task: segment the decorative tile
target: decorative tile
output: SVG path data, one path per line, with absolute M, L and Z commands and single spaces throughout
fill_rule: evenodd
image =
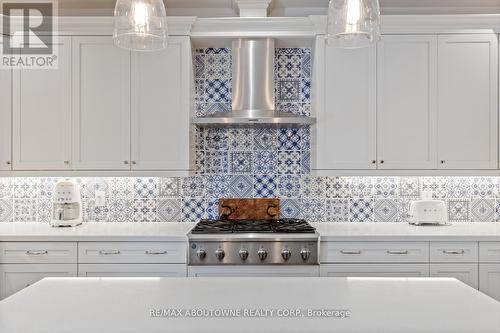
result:
M 349 200 L 345 199 L 327 199 L 325 209 L 325 222 L 349 222 Z
M 372 199 L 349 199 L 349 218 L 351 222 L 369 222 L 373 221 L 374 215 L 374 203 Z
M 204 174 L 205 172 L 205 152 L 203 151 L 196 151 L 195 156 L 196 154 L 195 165 L 195 173 L 199 175 Z
M 312 102 L 311 101 L 311 80 L 309 79 L 302 79 L 300 82 L 300 101 L 306 103 Z
M 277 102 L 281 103 L 286 102 L 301 102 L 301 79 L 280 79 L 277 83 Z
M 295 78 L 300 78 L 302 73 L 302 60 L 300 54 L 280 54 L 278 53 L 275 60 L 276 64 L 277 70 L 276 74 L 278 79 Z
M 278 174 L 301 174 L 301 153 L 297 151 L 278 151 Z
M 300 182 L 299 177 L 290 175 L 285 175 L 287 176 L 279 176 L 278 181 L 278 186 L 279 196 L 283 198 L 298 198 L 300 193 Z
M 95 177 L 93 178 L 86 178 L 82 179 L 82 190 L 81 188 L 82 196 L 83 198 L 87 198 L 94 199 L 96 191 L 102 191 L 106 193 L 107 196 L 108 192 L 109 186 L 106 178 L 99 178 Z
M 109 221 L 114 222 L 129 222 L 134 221 L 134 201 L 131 199 L 111 199 L 108 204 L 109 210 L 108 217 Z
M 321 198 L 325 197 L 326 187 L 325 177 L 307 176 L 302 176 L 300 182 L 300 194 L 301 198 Z
M 308 200 L 300 199 L 301 209 L 301 213 L 302 217 L 307 219 L 308 221 L 315 222 L 320 222 L 324 221 L 325 211 L 325 200 L 321 199 L 306 199 Z
M 465 199 L 448 199 L 448 220 L 451 222 L 465 222 L 469 221 L 469 200 Z
M 285 113 L 300 114 L 301 112 L 301 103 L 295 102 L 289 102 L 287 103 L 275 103 L 276 110 L 279 112 Z
M 399 181 L 399 195 L 402 197 L 419 197 L 420 195 L 420 178 L 416 177 L 401 177 Z
M 205 116 L 211 115 L 217 113 L 228 113 L 231 111 L 231 107 L 230 103 L 205 103 L 203 107 Z
M 212 199 L 207 202 L 206 213 L 206 217 L 209 219 L 218 219 L 219 217 L 219 201 L 217 200 Z
M 43 198 L 50 199 L 52 198 L 56 183 L 58 182 L 58 178 L 40 178 L 38 182 L 38 192 L 37 194 L 38 198 Z
M 252 152 L 242 151 L 244 152 L 238 151 L 234 151 L 230 153 L 231 159 L 230 157 L 231 168 L 230 172 L 234 174 L 249 173 L 253 172 L 252 171 Z
M 410 204 L 413 200 L 407 197 L 402 197 L 397 200 L 399 216 L 399 222 L 409 222 L 409 212 Z
M 375 179 L 375 183 L 374 187 L 375 191 L 375 195 L 379 198 L 392 198 L 397 196 L 398 190 L 398 179 L 393 177 L 378 177 Z
M 197 222 L 205 217 L 205 209 L 206 211 L 205 202 L 203 199 L 187 199 L 183 201 L 182 212 L 182 222 Z
M 204 51 L 205 54 L 229 54 L 231 53 L 231 49 L 227 48 L 206 48 Z
M 326 177 L 326 198 L 349 198 L 350 194 L 350 189 L 349 178 L 345 177 Z
M 495 199 L 472 199 L 471 206 L 471 220 L 474 222 L 491 222 L 495 220 Z
M 52 218 L 52 200 L 50 199 L 39 199 L 37 205 L 37 217 L 38 217 L 37 221 L 42 222 L 50 222 Z
M 4 178 L 0 177 L 0 199 L 7 198 L 12 198 L 13 196 L 12 189 L 13 191 L 13 186 L 12 179 L 10 178 Z
M 277 188 L 276 179 L 274 176 L 266 175 L 260 175 L 258 176 L 254 176 L 253 178 L 254 196 L 257 198 L 272 198 L 277 196 Z
M 13 203 L 12 199 L 0 199 L 0 222 L 11 222 L 13 219 Z
M 370 197 L 374 194 L 374 190 L 373 179 L 368 177 L 352 177 L 350 183 L 350 192 L 352 197 L 357 198 L 366 198 Z
M 301 173 L 306 174 L 310 173 L 311 168 L 310 167 L 311 158 L 310 153 L 309 151 L 302 151 L 301 156 Z
M 447 197 L 447 185 L 446 178 L 444 177 L 422 177 L 421 181 L 422 185 L 422 192 L 426 191 L 431 192 L 432 192 L 433 198 L 438 199 L 442 199 Z
M 496 222 L 500 222 L 500 200 L 497 199 L 496 201 L 495 210 L 495 214 L 494 221 Z
M 161 198 L 165 198 L 180 197 L 181 193 L 181 178 L 175 177 L 171 177 L 165 178 L 165 177 L 160 179 L 160 191 L 159 195 Z
M 83 217 L 84 221 L 91 222 L 104 222 L 108 221 L 109 206 L 96 206 L 95 201 L 95 200 L 91 199 L 93 200 L 85 200 L 83 204 Z
M 134 197 L 134 178 L 128 177 L 118 177 L 114 178 L 111 178 L 109 182 L 109 192 L 110 196 L 114 198 L 131 199 Z
M 231 128 L 229 134 L 229 142 L 231 150 L 240 151 L 253 151 L 254 133 L 254 129 L 250 128 Z
M 225 198 L 230 197 L 230 191 L 229 187 L 231 176 L 227 175 L 215 175 L 211 176 L 206 176 L 206 198 Z
M 301 144 L 300 146 L 302 150 L 310 150 L 311 146 L 310 147 L 311 143 L 310 138 L 311 140 L 310 128 L 309 126 L 305 126 L 300 128 L 299 131 L 301 139 Z
M 253 189 L 253 182 L 251 176 L 237 175 L 231 177 L 230 186 L 230 197 L 239 198 L 248 198 L 252 197 Z
M 211 54 L 205 55 L 205 77 L 208 79 L 226 79 L 226 80 L 231 78 L 231 55 L 224 53 L 217 54 Z
M 399 209 L 398 202 L 393 199 L 375 199 L 374 214 L 374 220 L 377 222 L 398 222 L 400 219 Z
M 182 184 L 182 196 L 185 197 L 203 197 L 205 192 L 205 188 L 204 179 L 203 177 L 195 176 L 191 177 L 187 177 L 183 179 Z
M 293 199 L 284 199 L 280 201 L 280 213 L 282 218 L 300 218 L 301 216 L 300 204 L 299 200 Z
M 278 162 L 277 153 L 274 151 L 254 151 L 253 154 L 253 169 L 254 173 L 261 174 L 273 174 L 277 173 Z
M 496 178 L 492 177 L 474 177 L 470 179 L 471 193 L 472 198 L 491 198 L 496 197 L 497 193 L 496 185 L 497 183 Z
M 210 151 L 205 153 L 205 173 L 209 174 L 213 174 L 228 173 L 229 171 L 229 163 L 228 152 L 222 151 Z
M 280 128 L 278 134 L 278 140 L 279 150 L 301 150 L 301 143 L 300 130 L 297 128 Z
M 195 79 L 194 86 L 194 101 L 199 104 L 204 103 L 206 102 L 205 87 L 205 79 Z M 200 112 L 200 116 L 205 114 L 201 112 Z
M 133 201 L 134 221 L 137 222 L 157 222 L 157 199 L 136 199 Z
M 205 145 L 206 149 L 219 151 L 223 150 L 227 150 L 229 148 L 229 144 L 228 131 L 226 128 L 209 128 L 206 132 Z
M 230 91 L 231 83 L 229 80 L 215 79 L 206 79 L 205 82 L 205 99 L 206 103 L 231 103 L 231 93 Z
M 13 220 L 16 222 L 37 222 L 37 208 L 38 200 L 34 199 L 14 199 L 13 204 Z
M 273 128 L 259 128 L 255 130 L 254 139 L 254 148 L 258 150 L 272 150 L 277 148 L 277 130 Z
M 195 65 L 194 63 L 195 69 L 195 78 L 204 78 L 205 70 L 205 55 L 203 54 L 196 54 L 195 57 Z
M 466 198 L 470 197 L 471 193 L 471 187 L 470 178 L 466 177 L 447 177 L 446 188 L 447 186 L 447 198 Z
M 312 69 L 312 63 L 310 51 L 309 49 L 309 53 L 306 53 L 302 55 L 302 77 L 306 78 L 310 78 L 311 77 Z
M 17 199 L 21 199 L 36 198 L 37 196 L 37 187 L 38 185 L 37 178 L 13 178 L 13 197 Z
M 153 199 L 159 196 L 159 178 L 136 178 L 134 184 L 135 198 L 146 199 Z
M 158 214 L 158 221 L 163 222 L 181 222 L 181 203 L 182 205 L 181 199 L 159 199 L 158 202 L 157 212 Z
M 311 104 L 309 103 L 301 103 L 300 114 L 304 116 L 311 116 Z

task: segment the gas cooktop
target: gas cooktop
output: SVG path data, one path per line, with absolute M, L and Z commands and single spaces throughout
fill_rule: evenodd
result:
M 192 234 L 223 234 L 246 233 L 294 233 L 298 234 L 303 233 L 315 233 L 315 228 L 313 227 L 303 219 L 279 219 L 277 220 L 201 220 L 191 231 Z

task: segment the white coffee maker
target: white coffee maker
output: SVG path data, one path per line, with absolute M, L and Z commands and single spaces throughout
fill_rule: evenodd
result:
M 73 227 L 82 223 L 82 215 L 83 211 L 82 207 L 82 203 L 79 185 L 71 181 L 61 181 L 56 184 L 54 189 L 52 203 L 53 203 L 51 225 L 54 227 Z

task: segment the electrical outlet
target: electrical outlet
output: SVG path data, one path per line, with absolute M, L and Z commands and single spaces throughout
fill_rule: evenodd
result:
M 95 206 L 98 207 L 104 207 L 106 204 L 106 199 L 105 192 L 103 191 L 95 191 Z

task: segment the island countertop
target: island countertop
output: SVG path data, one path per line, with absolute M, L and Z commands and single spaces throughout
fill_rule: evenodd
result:
M 417 332 L 462 333 L 479 333 L 500 332 L 500 303 L 454 279 L 445 278 L 204 278 L 47 278 L 0 302 L 0 332 L 5 333 L 68 333 L 105 333 L 229 332 L 385 332 L 410 333 Z M 347 315 L 335 316 L 335 309 Z

